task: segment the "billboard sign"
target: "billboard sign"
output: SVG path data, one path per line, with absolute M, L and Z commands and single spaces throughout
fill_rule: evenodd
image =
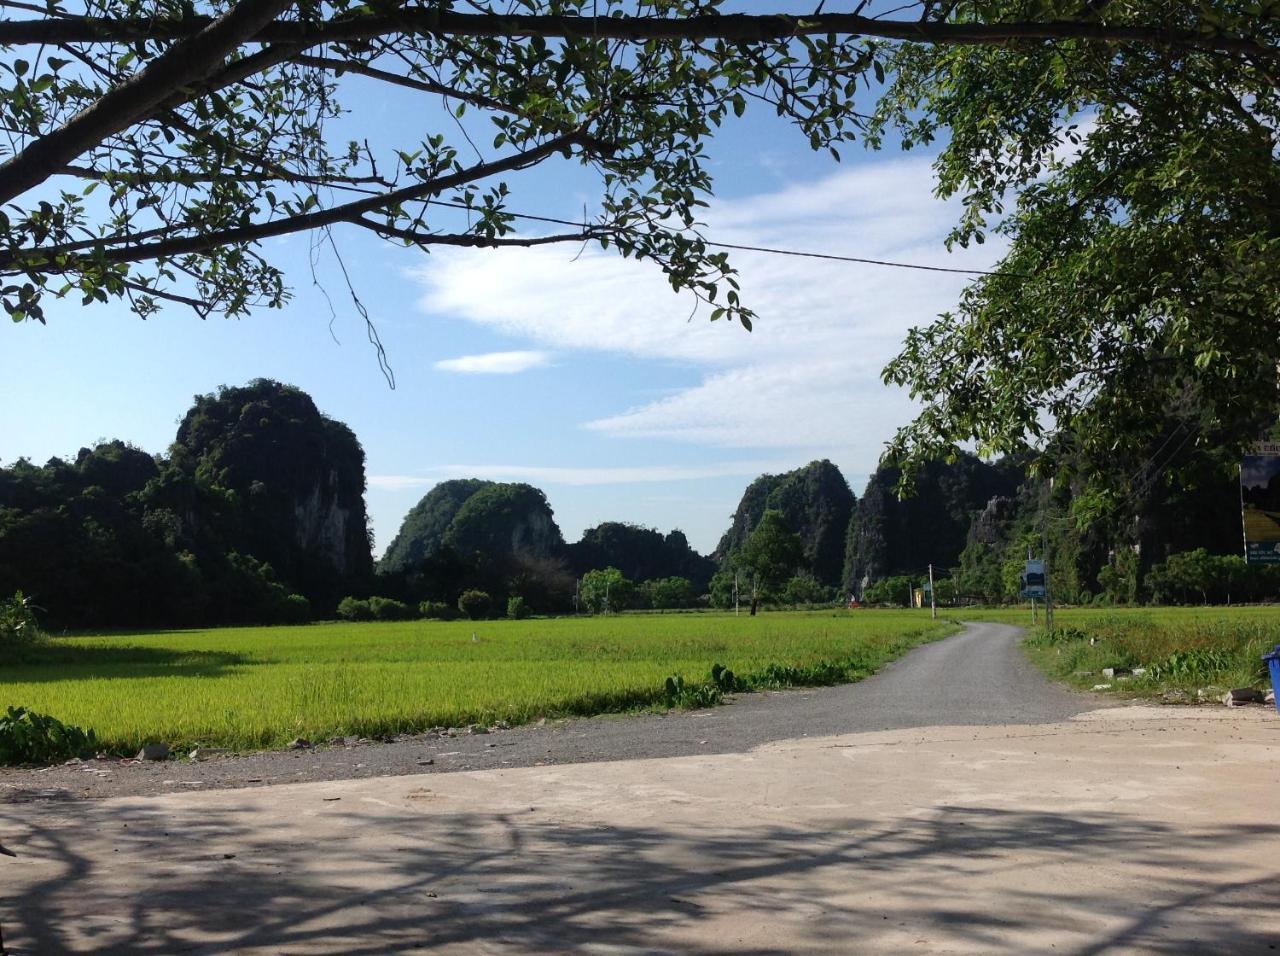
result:
M 1037 559 L 1030 559 L 1026 562 L 1022 580 L 1022 598 L 1039 599 L 1043 600 L 1046 596 L 1046 579 L 1044 561 Z
M 1240 477 L 1242 512 L 1245 546 L 1245 556 L 1248 563 L 1280 563 L 1280 442 L 1257 442 L 1242 461 Z

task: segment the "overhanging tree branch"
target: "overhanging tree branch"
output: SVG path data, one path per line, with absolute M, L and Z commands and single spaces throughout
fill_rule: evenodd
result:
M 358 61 L 304 54 L 293 56 L 291 60 L 299 65 L 328 70 L 336 74 L 350 73 L 420 92 L 445 96 L 480 107 L 501 112 L 515 113 L 511 106 L 496 99 L 456 88 L 448 85 L 378 69 Z
M 373 14 L 339 17 L 327 22 L 275 21 L 265 25 L 249 38 L 252 42 L 304 44 L 363 41 L 412 30 L 425 34 L 484 37 L 531 37 L 635 41 L 660 40 L 767 42 L 798 36 L 851 36 L 950 45 L 1006 45 L 1014 42 L 1056 40 L 1089 40 L 1221 52 L 1274 58 L 1278 50 L 1251 37 L 1145 25 L 1103 22 L 1094 19 L 1000 22 L 996 23 L 882 20 L 853 14 L 827 13 L 808 15 L 772 14 L 701 15 L 681 18 L 622 16 L 601 17 L 470 13 L 408 7 L 389 15 Z M 176 40 L 196 35 L 213 21 L 206 17 L 168 19 L 69 17 L 60 19 L 0 22 L 0 45 L 129 42 L 139 40 Z
M 201 80 L 219 66 L 230 52 L 257 33 L 292 4 L 293 0 L 242 0 L 224 16 L 210 21 L 161 55 L 138 74 L 108 92 L 61 127 L 40 137 L 0 166 L 0 203 L 7 202 L 42 182 L 108 136 L 125 129 L 147 115 L 177 89 Z
M 556 234 L 534 237 L 495 237 L 465 233 L 461 234 L 433 233 L 395 227 L 361 217 L 348 220 L 352 224 L 367 229 L 385 238 L 393 238 L 422 247 L 438 245 L 478 248 L 502 248 L 506 247 L 527 248 L 544 245 L 572 242 L 586 242 L 604 235 L 614 234 L 619 230 L 589 226 L 578 232 Z
M 446 176 L 321 210 L 228 229 L 203 232 L 197 235 L 161 239 L 151 242 L 110 245 L 90 252 L 89 258 L 106 263 L 127 263 L 201 253 L 218 247 L 250 243 L 273 237 L 308 231 L 345 222 L 356 222 L 366 214 L 420 200 L 497 175 L 529 167 L 556 153 L 592 142 L 585 130 L 581 128 L 551 139 L 540 145 L 491 162 L 477 164 Z M 55 272 L 76 267 L 74 259 L 59 264 L 58 258 L 66 254 L 66 249 L 57 247 L 43 248 L 36 247 L 0 253 L 0 269 L 40 267 Z

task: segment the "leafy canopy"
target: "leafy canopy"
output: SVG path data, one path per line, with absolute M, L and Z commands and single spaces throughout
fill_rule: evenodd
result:
M 1064 426 L 1101 456 L 1135 431 L 1153 436 L 1173 418 L 1198 443 L 1241 444 L 1274 417 L 1277 396 L 1280 187 L 1275 145 L 1280 7 L 1275 0 L 921 0 L 912 4 L 859 3 L 853 11 L 737 13 L 718 0 L 521 0 L 516 4 L 327 0 L 0 0 L 0 123 L 7 137 L 0 160 L 0 302 L 13 319 L 43 319 L 48 298 L 124 299 L 143 317 L 167 301 L 233 317 L 289 296 L 265 239 L 304 232 L 339 260 L 337 237 L 360 231 L 416 248 L 591 242 L 657 264 L 674 288 L 693 291 L 719 317 L 752 323 L 729 261 L 698 224 L 714 185 L 704 147 L 719 126 L 756 104 L 778 112 L 818 151 L 858 138 L 876 147 L 896 136 L 908 147 L 939 142 L 938 192 L 964 200 L 953 242 L 981 242 L 992 232 L 1008 248 L 994 274 L 972 284 L 955 312 L 912 334 L 885 376 L 923 401 L 920 420 L 900 432 L 890 452 L 909 466 L 974 439 L 984 452 L 1014 451 Z M 517 199 L 531 169 L 570 166 L 595 182 L 592 209 L 576 222 L 537 221 Z M 415 123 L 389 131 L 345 114 L 358 85 L 409 96 Z
M 1072 439 L 1051 450 L 1087 456 L 1103 469 L 1134 448 L 1150 472 L 1179 467 L 1199 448 L 1233 460 L 1242 444 L 1262 436 L 1278 416 L 1276 363 L 1280 362 L 1280 167 L 1277 163 L 1279 5 L 1273 2 L 1031 3 L 1040 10 L 1079 8 L 1095 23 L 1154 21 L 1212 36 L 1249 36 L 1265 47 L 1264 53 L 1158 44 L 1070 41 L 1002 48 L 903 46 L 892 57 L 892 80 L 871 124 L 879 135 L 896 128 L 907 147 L 942 141 L 936 168 L 940 195 L 963 197 L 964 211 L 949 240 L 963 246 L 992 236 L 1007 248 L 995 273 L 971 284 L 954 312 L 912 333 L 884 377 L 924 402 L 918 419 L 898 432 L 889 454 L 913 466 L 972 440 L 986 453 L 1009 453 L 1043 445 L 1054 430 Z M 1015 4 L 962 5 L 980 15 Z
M 766 594 L 771 594 L 793 575 L 804 561 L 803 545 L 799 535 L 791 531 L 780 511 L 771 509 L 765 511 L 760 521 L 742 546 L 733 556 L 734 563 L 752 573 L 758 589 Z

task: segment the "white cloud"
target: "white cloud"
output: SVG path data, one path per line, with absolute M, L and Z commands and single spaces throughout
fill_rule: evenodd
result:
M 551 356 L 545 351 L 524 350 L 526 351 L 505 351 L 463 356 L 437 361 L 434 366 L 437 370 L 473 374 L 513 374 L 548 365 Z
M 544 466 L 509 464 L 458 464 L 433 467 L 422 475 L 374 475 L 367 478 L 370 488 L 388 491 L 398 491 L 430 487 L 448 478 L 477 477 L 493 480 L 525 480 L 529 482 L 575 486 L 678 482 L 727 477 L 755 477 L 764 472 L 776 472 L 795 467 L 795 462 L 780 459 L 723 462 L 700 465 L 672 465 L 601 467 Z
M 415 272 L 424 289 L 421 307 L 438 316 L 463 319 L 561 353 L 601 351 L 704 368 L 703 381 L 691 388 L 643 402 L 617 414 L 582 423 L 593 431 L 617 436 L 673 439 L 731 448 L 803 449 L 832 457 L 859 473 L 871 471 L 885 441 L 912 413 L 908 397 L 881 384 L 880 369 L 897 352 L 906 330 L 953 308 L 969 276 L 738 251 L 730 254 L 740 273 L 743 299 L 759 316 L 752 334 L 725 322 L 709 322 L 704 311 L 689 320 L 692 298 L 672 293 L 658 268 L 601 251 L 541 247 L 525 250 L 449 250 Z M 935 200 L 929 158 L 864 163 L 819 181 L 792 185 L 776 192 L 714 203 L 707 214 L 709 238 L 726 242 L 970 269 L 989 268 L 1003 250 L 1000 242 L 947 254 L 942 239 L 959 215 L 958 205 Z

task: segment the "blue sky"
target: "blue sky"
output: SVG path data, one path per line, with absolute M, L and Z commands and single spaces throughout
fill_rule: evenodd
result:
M 308 237 L 273 240 L 267 253 L 285 268 L 296 297 L 283 311 L 263 310 L 242 321 L 200 320 L 174 306 L 144 323 L 119 306 L 52 305 L 47 326 L 30 323 L 5 328 L 0 461 L 67 456 L 101 438 L 122 438 L 155 453 L 164 451 L 193 395 L 262 376 L 293 383 L 310 393 L 323 412 L 352 426 L 364 446 L 377 551 L 386 547 L 407 510 L 438 480 L 465 475 L 529 481 L 545 490 L 568 540 L 604 519 L 683 529 L 704 553 L 714 547 L 747 483 L 760 472 L 785 470 L 822 456 L 837 462 L 859 495 L 886 439 L 912 415 L 907 397 L 882 385 L 878 374 L 908 329 L 953 306 L 965 279 L 957 276 L 743 253 L 736 255 L 746 300 L 760 314 L 754 333 L 690 313 L 691 302 L 671 293 L 658 270 L 594 249 L 563 247 L 493 251 L 448 249 L 429 256 L 388 246 L 353 230 L 335 232 L 343 258 L 385 344 L 398 388 L 388 389 L 334 261 L 321 252 L 317 275 L 334 308 L 310 278 Z M 993 246 L 947 255 L 941 242 L 957 210 L 933 199 L 928 155 L 843 149 L 843 164 L 809 151 L 803 136 L 757 110 L 729 127 L 710 148 L 718 195 L 707 215 L 711 237 L 728 241 L 969 268 L 990 266 L 999 250 Z M 526 181 L 513 179 L 513 210 L 576 217 L 592 199 L 580 172 L 548 167 Z M 364 100 L 360 120 L 377 125 L 404 123 L 395 99 Z

